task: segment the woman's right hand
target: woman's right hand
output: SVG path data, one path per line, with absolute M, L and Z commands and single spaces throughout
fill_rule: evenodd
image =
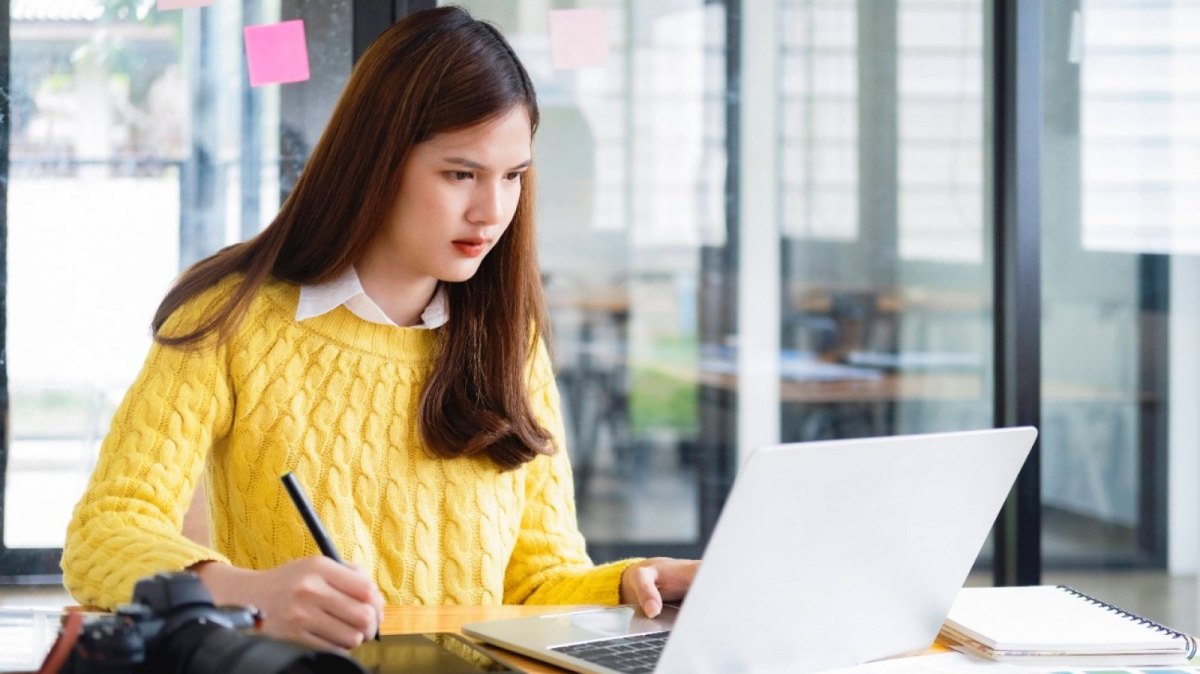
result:
M 327 558 L 314 556 L 295 560 L 269 570 L 258 571 L 239 568 L 216 562 L 203 562 L 192 567 L 212 595 L 217 605 L 251 605 L 263 612 L 262 634 L 299 643 L 319 649 L 339 651 L 352 648 L 375 636 L 382 616 L 382 598 L 372 579 L 356 567 L 344 565 Z

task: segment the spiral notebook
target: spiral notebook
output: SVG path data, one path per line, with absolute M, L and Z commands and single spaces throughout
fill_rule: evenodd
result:
M 967 588 L 960 591 L 941 630 L 941 636 L 960 650 L 977 653 L 995 660 L 1024 664 L 1103 665 L 1171 665 L 1184 663 L 1196 654 L 1197 643 L 1193 637 L 1127 611 L 1066 586 L 1032 586 L 1027 587 Z

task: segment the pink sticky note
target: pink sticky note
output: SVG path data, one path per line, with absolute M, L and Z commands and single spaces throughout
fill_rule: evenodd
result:
M 213 4 L 216 0 L 157 0 L 157 8 L 159 11 L 166 10 L 171 10 L 209 6 Z
M 296 82 L 308 80 L 310 75 L 305 33 L 303 20 L 292 20 L 274 24 L 248 26 L 244 28 L 246 56 L 251 86 L 258 87 L 267 84 Z
M 550 29 L 552 64 L 555 69 L 565 69 L 602 66 L 606 63 L 608 54 L 607 27 L 605 11 L 596 9 L 571 9 L 569 10 L 551 10 L 550 15 Z

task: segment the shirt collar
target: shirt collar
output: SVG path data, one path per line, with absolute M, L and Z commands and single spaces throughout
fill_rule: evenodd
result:
M 313 285 L 301 285 L 295 320 L 299 321 L 320 316 L 344 305 L 358 317 L 369 322 L 387 325 L 396 325 L 365 292 L 355 268 L 350 265 L 340 276 L 327 282 Z M 421 315 L 422 323 L 411 327 L 431 329 L 440 327 L 448 321 L 448 315 L 444 288 L 440 284 Z

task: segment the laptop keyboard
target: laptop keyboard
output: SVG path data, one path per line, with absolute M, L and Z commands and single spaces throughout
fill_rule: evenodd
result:
M 653 671 L 669 635 L 668 631 L 659 632 L 574 644 L 551 648 L 551 650 L 628 674 L 649 674 Z

